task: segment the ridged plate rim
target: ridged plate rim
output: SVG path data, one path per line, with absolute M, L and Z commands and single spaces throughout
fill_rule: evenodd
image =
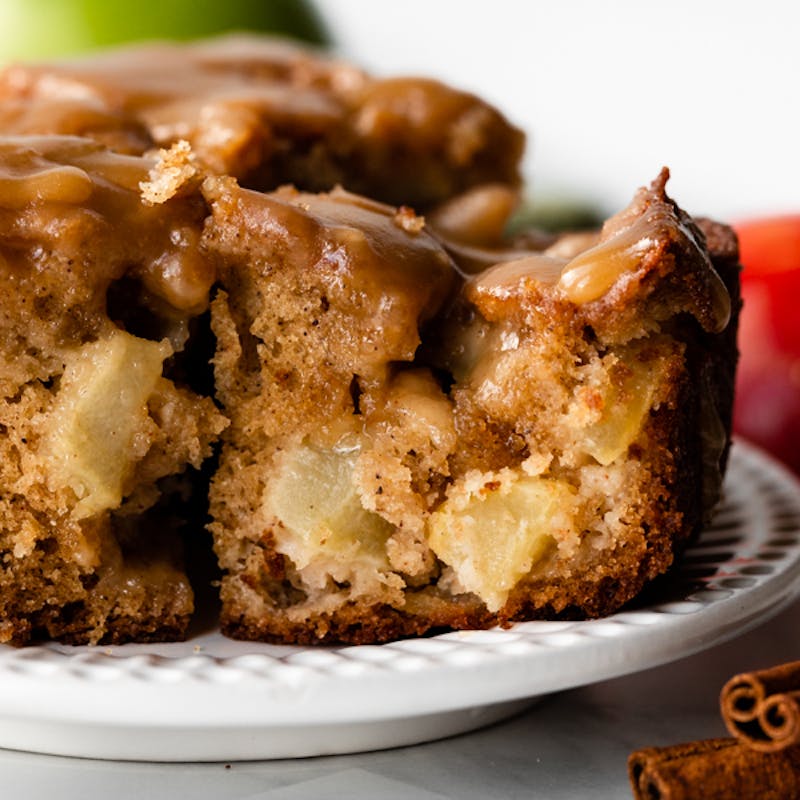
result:
M 429 739 L 481 725 L 514 711 L 534 697 L 646 669 L 702 650 L 741 633 L 779 611 L 800 593 L 800 483 L 784 467 L 740 439 L 732 449 L 724 497 L 711 526 L 687 552 L 679 568 L 648 600 L 601 620 L 573 622 L 532 622 L 486 631 L 464 631 L 373 646 L 297 647 L 229 641 L 214 630 L 175 644 L 73 647 L 51 643 L 19 649 L 0 645 L 0 746 L 69 755 L 142 760 L 221 760 L 301 756 L 379 748 Z

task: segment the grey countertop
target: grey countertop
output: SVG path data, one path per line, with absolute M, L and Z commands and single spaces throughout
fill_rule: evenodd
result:
M 148 764 L 94 761 L 0 751 L 0 773 L 15 798 L 70 800 L 112 797 L 116 800 L 191 798 L 195 800 L 335 800 L 405 800 L 517 798 L 617 800 L 631 797 L 626 771 L 627 755 L 639 747 L 724 735 L 717 704 L 718 692 L 729 676 L 742 671 L 800 658 L 800 603 L 795 603 L 770 621 L 736 639 L 680 661 L 633 675 L 546 697 L 516 717 L 483 730 L 437 742 L 389 751 L 302 760 L 221 764 Z

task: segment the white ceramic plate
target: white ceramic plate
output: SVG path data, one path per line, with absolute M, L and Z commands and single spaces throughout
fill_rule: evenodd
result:
M 695 652 L 738 634 L 782 609 L 800 590 L 800 485 L 787 471 L 751 447 L 737 441 L 732 454 L 724 500 L 711 527 L 687 553 L 682 566 L 635 605 L 606 619 L 584 622 L 535 622 L 518 624 L 507 630 L 467 631 L 376 646 L 306 648 L 233 642 L 212 631 L 179 644 L 72 647 L 54 644 L 18 649 L 0 646 L 0 747 L 64 755 L 155 761 L 217 761 L 293 757 L 372 750 L 428 740 L 475 728 L 515 712 L 537 696 L 645 669 Z

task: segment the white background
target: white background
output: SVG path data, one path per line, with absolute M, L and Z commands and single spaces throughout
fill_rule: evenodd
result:
M 626 0 L 619 2 L 511 0 L 315 0 L 341 52 L 381 75 L 422 73 L 435 76 L 489 98 L 530 135 L 525 169 L 535 198 L 562 196 L 587 199 L 610 211 L 625 204 L 636 187 L 651 180 L 663 164 L 672 168 L 671 193 L 687 210 L 732 220 L 778 212 L 800 211 L 800 3 L 763 0 L 759 2 L 683 0 L 655 3 Z

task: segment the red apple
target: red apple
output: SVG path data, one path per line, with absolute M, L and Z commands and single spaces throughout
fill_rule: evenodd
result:
M 765 448 L 800 473 L 800 308 L 800 215 L 786 215 L 743 222 L 735 226 L 740 239 L 741 259 L 744 269 L 742 276 L 742 292 L 744 301 L 739 338 L 741 352 L 734 417 L 734 430 Z

